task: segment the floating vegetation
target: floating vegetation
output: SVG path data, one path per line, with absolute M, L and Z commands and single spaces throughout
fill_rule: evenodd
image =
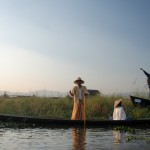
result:
M 126 137 L 126 142 L 130 142 L 134 140 L 143 140 L 147 142 L 150 142 L 150 136 L 148 131 L 147 135 L 149 136 L 146 136 L 136 135 L 136 130 L 134 128 L 123 126 L 117 126 L 112 129 L 115 131 L 119 131 L 119 133 L 127 133 L 128 135 Z
M 117 126 L 113 128 L 113 130 L 123 132 L 121 133 L 126 133 L 135 134 L 135 129 L 130 127 L 122 126 Z
M 149 140 L 150 142 L 150 137 L 140 136 L 133 136 L 131 135 L 126 137 L 126 142 L 131 142 L 133 140 L 144 140 L 148 142 Z

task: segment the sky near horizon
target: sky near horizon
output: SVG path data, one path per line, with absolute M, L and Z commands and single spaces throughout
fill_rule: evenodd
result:
M 143 91 L 148 91 L 146 80 L 146 77 L 139 68 L 141 67 L 150 73 L 150 8 L 149 10 L 150 0 L 127 0 L 123 1 L 119 0 L 31 0 L 0 0 L 0 80 L 0 91 L 28 92 L 31 91 L 44 89 L 54 91 L 66 92 L 70 90 L 74 84 L 73 81 L 80 76 L 85 82 L 88 89 L 97 89 L 105 94 L 134 91 L 138 90 Z

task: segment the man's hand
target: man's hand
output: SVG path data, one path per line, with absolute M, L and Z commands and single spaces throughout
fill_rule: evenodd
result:
M 89 94 L 85 93 L 85 97 L 86 96 Z
M 71 89 L 69 92 L 71 96 L 75 96 L 71 93 Z

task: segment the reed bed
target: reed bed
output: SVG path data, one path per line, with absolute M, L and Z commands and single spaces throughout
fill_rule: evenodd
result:
M 14 98 L 1 96 L 0 99 L 0 112 L 1 114 L 20 115 L 25 116 L 40 117 L 44 118 L 65 119 L 70 119 L 73 107 L 73 98 L 69 97 L 69 96 L 61 98 L 42 98 L 33 96 L 29 97 L 16 97 Z M 141 118 L 150 118 L 150 113 L 149 108 L 145 108 L 141 109 L 142 108 L 133 107 L 133 105 L 130 99 L 124 97 L 112 95 L 113 96 L 88 96 L 86 99 L 86 118 L 89 119 L 108 119 L 112 117 L 114 107 L 113 107 L 115 99 L 116 100 L 122 98 L 123 100 L 123 106 L 128 118 L 136 119 Z

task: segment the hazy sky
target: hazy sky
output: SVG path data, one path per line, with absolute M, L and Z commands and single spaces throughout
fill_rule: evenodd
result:
M 84 81 L 88 89 L 97 89 L 106 94 L 112 93 L 134 91 L 138 90 L 147 91 L 146 77 L 139 68 L 141 67 L 150 73 L 150 4 L 150 0 L 65 0 L 0 0 L 0 90 L 4 91 L 27 92 L 35 90 L 40 90 L 44 89 L 48 90 L 65 92 L 70 90 L 74 84 L 72 83 L 79 75 Z

